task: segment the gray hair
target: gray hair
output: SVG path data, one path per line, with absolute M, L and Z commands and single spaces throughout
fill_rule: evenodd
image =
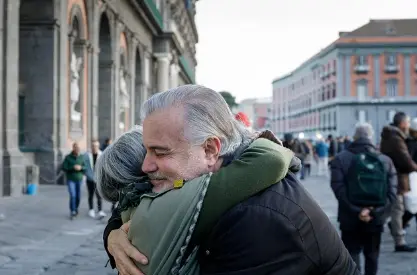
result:
M 140 178 L 144 175 L 141 168 L 143 162 L 146 154 L 146 150 L 143 145 L 142 136 L 142 126 L 136 126 L 122 135 L 106 148 L 97 160 L 95 167 L 95 177 L 97 184 L 97 188 L 102 197 L 106 200 L 112 202 L 117 202 L 119 199 L 120 190 L 132 183 L 138 182 Z
M 142 109 L 142 119 L 144 119 L 156 110 L 180 106 L 184 107 L 185 113 L 185 127 L 184 131 L 185 137 L 192 145 L 202 145 L 209 137 L 216 137 L 220 139 L 221 145 L 220 156 L 232 155 L 241 145 L 248 142 L 252 134 L 244 125 L 236 120 L 223 97 L 218 93 L 211 89 L 198 85 L 184 85 L 167 91 L 155 94 L 146 101 Z
M 373 136 L 374 136 L 374 132 L 373 128 L 371 124 L 366 122 L 364 123 L 357 123 L 355 127 L 354 139 L 365 138 L 372 140 Z

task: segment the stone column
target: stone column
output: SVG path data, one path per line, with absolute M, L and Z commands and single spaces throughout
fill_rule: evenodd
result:
M 162 92 L 168 90 L 170 87 L 170 82 L 169 78 L 170 72 L 170 66 L 171 56 L 168 54 L 158 54 L 156 55 L 158 67 L 157 76 L 157 85 L 158 92 Z
M 3 159 L 4 150 L 6 149 L 3 145 L 3 132 L 0 131 L 0 198 L 3 196 L 4 192 L 3 190 L 6 185 L 10 185 L 7 181 L 7 184 L 2 176 L 4 170 Z M 3 109 L 4 104 L 3 103 L 5 99 L 3 98 L 4 93 L 3 88 L 4 87 L 3 82 L 3 74 L 0 74 L 0 105 Z M 5 32 L 1 30 L 0 35 L 0 52 L 3 53 L 3 47 L 4 41 L 6 38 Z M 5 56 L 6 55 L 2 54 L 0 56 L 0 70 L 3 71 L 5 70 L 4 60 Z M 3 0 L 0 0 L 0 14 L 4 16 L 4 4 Z M 3 116 L 4 116 L 3 112 L 0 112 L 0 129 L 1 129 L 5 128 L 3 126 Z M 0 29 L 3 30 L 4 26 L 5 20 L 0 20 Z
M 114 98 L 114 80 L 113 76 L 115 71 L 115 64 L 113 60 L 102 60 L 99 64 L 100 77 L 98 85 L 98 93 L 100 94 L 98 97 L 98 116 L 99 114 L 98 123 L 99 127 L 98 132 L 99 135 L 98 138 L 102 139 L 107 138 L 114 138 L 114 129 L 116 126 L 113 113 L 115 111 Z
M 88 109 L 87 111 L 88 115 L 88 121 L 87 125 L 90 138 L 87 142 L 88 145 L 92 137 L 93 138 L 98 138 L 98 109 L 97 111 L 98 105 L 98 55 L 99 51 L 95 44 L 90 44 L 90 47 L 88 48 L 89 62 L 89 77 L 88 100 L 88 105 L 87 103 Z
M 170 88 L 174 88 L 178 87 L 179 68 L 179 67 L 177 63 L 172 63 L 170 66 Z
M 86 1 L 87 11 L 90 16 L 88 16 L 89 35 L 91 43 L 89 49 L 90 62 L 89 65 L 89 83 L 88 96 L 89 100 L 88 105 L 88 109 L 89 119 L 88 126 L 91 138 L 100 138 L 98 130 L 98 94 L 99 58 L 99 17 L 100 10 L 99 9 L 98 2 L 94 1 Z M 89 139 L 87 143 L 89 145 Z
M 115 29 L 113 40 L 113 50 L 112 54 L 114 62 L 114 69 L 112 73 L 113 84 L 112 89 L 112 94 L 114 110 L 112 113 L 114 124 L 112 131 L 112 138 L 118 137 L 121 133 L 119 126 L 120 118 L 120 105 L 119 100 L 120 78 L 119 72 L 120 66 L 120 60 L 121 56 L 120 47 L 120 36 L 122 31 L 124 27 L 123 23 L 120 21 L 120 18 L 114 18 L 112 23 L 109 24 L 114 24 L 114 31 Z
M 141 67 L 143 68 L 142 72 L 143 82 L 142 80 L 143 86 L 143 91 L 141 99 L 141 102 L 145 102 L 152 93 L 150 89 L 152 88 L 151 80 L 152 64 L 151 53 L 147 52 L 149 51 L 144 50 L 143 66 Z
M 138 55 L 137 50 L 138 40 L 132 36 L 130 36 L 130 49 L 129 53 L 130 59 L 130 65 L 129 69 L 130 79 L 130 90 L 129 88 L 130 96 L 130 103 L 131 101 L 129 117 L 130 127 L 137 123 L 136 118 L 136 112 L 140 110 L 140 98 L 137 97 L 137 94 L 140 94 L 140 85 L 138 88 L 136 85 L 137 80 L 135 79 L 138 77 L 136 73 L 141 67 L 137 68 L 136 60 Z
M 0 96 L 2 103 L 2 123 L 0 131 L 2 150 L 0 150 L 0 196 L 5 195 L 9 195 L 16 196 L 21 194 L 23 185 L 26 181 L 25 168 L 22 155 L 19 149 L 18 138 L 18 111 L 19 89 L 19 47 L 15 47 L 19 44 L 19 1 L 5 1 L 4 6 L 1 0 L 0 5 L 1 13 L 6 20 L 2 22 L 3 35 L 0 50 L 2 53 L 1 62 L 3 74 L 0 77 L 0 82 L 1 92 Z

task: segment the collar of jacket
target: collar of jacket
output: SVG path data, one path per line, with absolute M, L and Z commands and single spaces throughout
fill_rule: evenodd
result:
M 401 130 L 401 129 L 391 124 L 391 125 L 386 126 L 385 128 L 389 130 L 394 133 L 395 133 L 399 135 L 404 139 L 408 138 L 407 137 L 407 135 L 402 131 Z

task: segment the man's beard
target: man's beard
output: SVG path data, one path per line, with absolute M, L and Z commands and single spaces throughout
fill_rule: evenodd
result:
M 169 180 L 169 178 L 164 175 L 163 174 L 158 172 L 156 172 L 148 174 L 149 179 L 150 179 L 153 186 L 152 190 L 154 191 L 152 192 L 160 193 L 169 190 L 173 188 L 173 181 Z

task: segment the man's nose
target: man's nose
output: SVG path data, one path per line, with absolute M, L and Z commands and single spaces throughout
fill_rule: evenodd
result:
M 142 165 L 142 171 L 145 173 L 151 173 L 157 171 L 157 167 L 156 163 L 154 159 L 155 158 L 149 155 L 151 154 L 146 154 L 144 161 Z

